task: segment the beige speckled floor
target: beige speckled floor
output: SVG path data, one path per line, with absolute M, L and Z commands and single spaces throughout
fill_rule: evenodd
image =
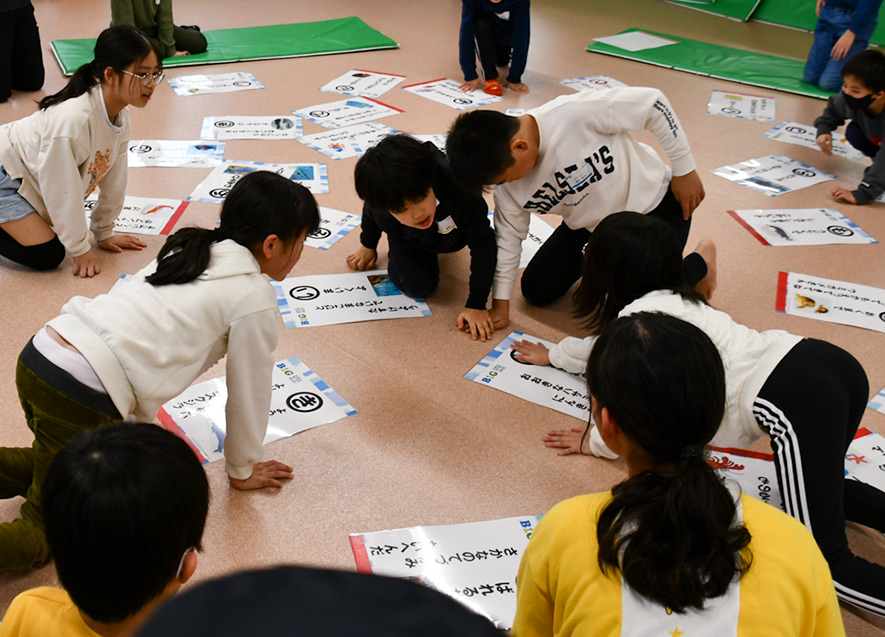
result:
M 347 534 L 422 524 L 443 524 L 543 512 L 559 500 L 579 493 L 606 489 L 624 476 L 621 464 L 581 457 L 559 458 L 539 442 L 545 430 L 575 425 L 574 419 L 461 379 L 492 347 L 460 335 L 453 326 L 464 296 L 468 259 L 466 252 L 443 257 L 440 289 L 429 300 L 434 318 L 321 327 L 282 333 L 277 357 L 299 356 L 359 411 L 356 416 L 271 444 L 266 455 L 295 465 L 295 480 L 281 491 L 245 494 L 229 490 L 221 463 L 207 466 L 214 497 L 196 580 L 248 567 L 291 562 L 354 569 Z M 719 245 L 720 285 L 713 304 L 757 329 L 779 328 L 832 341 L 853 353 L 865 365 L 873 394 L 885 385 L 884 334 L 786 316 L 773 311 L 777 270 L 789 270 L 885 288 L 884 245 L 765 249 L 725 213 L 732 208 L 834 206 L 878 239 L 885 240 L 885 205 L 856 208 L 831 202 L 827 183 L 772 200 L 709 173 L 712 168 L 778 152 L 857 182 L 863 165 L 761 137 L 770 124 L 706 115 L 712 89 L 776 94 L 585 52 L 589 40 L 633 26 L 802 59 L 811 43 L 811 35 L 760 24 L 742 24 L 652 0 L 534 0 L 532 44 L 525 81 L 533 90 L 527 97 L 509 94 L 499 108 L 535 106 L 571 90 L 557 83 L 562 78 L 606 74 L 632 85 L 653 85 L 666 91 L 689 135 L 708 196 L 694 216 L 691 242 L 710 236 Z M 461 78 L 456 57 L 460 4 L 455 0 L 328 0 L 322 3 L 254 2 L 248 5 L 232 0 L 176 0 L 176 21 L 209 29 L 317 20 L 357 15 L 401 44 L 398 50 L 170 70 L 170 76 L 243 70 L 253 72 L 267 90 L 181 98 L 162 85 L 146 110 L 132 112 L 133 139 L 196 139 L 204 115 L 270 115 L 336 99 L 316 89 L 352 67 L 407 75 L 406 84 L 443 77 Z M 91 281 L 72 278 L 69 261 L 58 271 L 42 275 L 0 263 L 0 321 L 5 329 L 0 354 L 0 445 L 30 444 L 12 379 L 16 357 L 26 340 L 74 294 L 94 295 L 106 291 L 119 275 L 137 270 L 154 255 L 163 239 L 149 237 L 147 251 L 116 256 L 101 254 L 103 273 Z M 65 84 L 47 45 L 52 38 L 94 37 L 109 21 L 109 5 L 99 0 L 35 0 L 44 43 L 48 93 Z M 319 204 L 359 213 L 351 178 L 354 160 L 331 161 L 297 142 L 228 141 L 227 157 L 248 160 L 328 162 L 331 194 L 318 196 Z M 383 122 L 411 133 L 444 133 L 457 112 L 396 88 L 382 98 L 405 112 Z M 204 177 L 208 169 L 130 168 L 129 194 L 185 198 Z M 516 301 L 511 328 L 552 340 L 578 332 L 565 299 L 549 309 L 536 310 Z M 328 251 L 307 249 L 294 274 L 346 272 L 344 258 L 359 242 L 355 232 Z M 0 578 L 0 612 L 21 589 L 57 582 L 52 565 L 20 578 Z M 777 119 L 811 122 L 824 102 L 777 93 Z M 853 546 L 867 558 L 882 563 L 885 539 L 856 526 L 849 531 Z M 32 113 L 36 95 L 18 94 L 0 108 L 0 124 Z M 849 635 L 880 635 L 884 621 L 844 611 Z M 195 202 L 178 225 L 211 224 L 218 211 L 214 205 Z M 863 425 L 885 434 L 884 417 L 868 410 Z M 12 519 L 20 502 L 0 502 L 0 519 Z M 308 121 L 305 133 L 322 130 Z M 206 377 L 224 374 L 219 364 Z

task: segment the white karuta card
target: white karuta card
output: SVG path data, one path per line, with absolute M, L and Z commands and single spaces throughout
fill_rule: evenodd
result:
M 326 207 L 320 206 L 321 223 L 317 231 L 307 237 L 304 244 L 317 249 L 327 250 L 339 240 L 359 225 L 361 216 Z
M 180 200 L 144 197 L 126 196 L 124 202 L 122 211 L 115 221 L 115 231 L 154 235 L 168 235 L 175 224 L 189 204 Z M 87 219 L 91 219 L 91 214 L 97 204 L 98 194 L 92 194 L 84 202 Z
M 405 76 L 358 69 L 353 69 L 323 85 L 320 90 L 339 94 L 377 98 L 405 79 Z
M 885 332 L 885 289 L 790 272 L 780 272 L 778 281 L 776 309 L 781 312 L 827 322 L 854 326 L 881 332 Z
M 384 117 L 399 114 L 402 110 L 366 97 L 353 97 L 348 99 L 330 103 L 321 104 L 292 111 L 296 114 L 327 128 L 339 128 L 371 121 Z
M 264 444 L 358 413 L 296 356 L 275 363 L 272 378 L 270 410 Z M 225 376 L 194 385 L 163 405 L 158 417 L 165 427 L 185 439 L 195 451 L 202 462 L 209 462 L 222 458 L 227 429 L 225 410 L 228 395 Z
M 302 134 L 302 122 L 300 117 L 289 115 L 276 116 L 240 116 L 204 117 L 201 133 L 201 139 L 294 139 Z
M 744 161 L 738 164 L 723 167 L 711 171 L 715 174 L 769 196 L 776 196 L 835 179 L 833 175 L 781 155 L 777 154 Z
M 266 88 L 251 72 L 235 72 L 233 73 L 206 75 L 188 75 L 168 78 L 168 83 L 177 95 L 184 96 L 211 93 L 220 93 L 260 89 Z
M 708 107 L 708 113 L 722 116 L 759 121 L 773 122 L 775 117 L 776 100 L 770 97 L 739 93 L 713 90 Z
M 502 101 L 503 97 L 495 96 L 484 93 L 482 89 L 466 92 L 462 92 L 459 88 L 461 83 L 451 79 L 442 78 L 435 80 L 402 87 L 407 91 L 458 110 L 463 110 L 474 107 L 486 105 Z
M 838 211 L 834 209 L 755 209 L 751 210 L 728 210 L 729 214 L 734 218 L 762 243 L 769 246 L 796 246 L 830 244 L 874 244 L 876 240 Z
M 586 423 L 590 417 L 590 401 L 585 379 L 582 374 L 572 374 L 551 366 L 537 366 L 517 360 L 510 345 L 517 340 L 526 340 L 552 347 L 553 343 L 515 331 L 509 335 L 464 376 L 466 379 L 486 385 L 520 398 L 575 417 Z
M 279 174 L 306 187 L 314 194 L 324 194 L 329 192 L 327 169 L 325 164 L 275 164 L 245 161 L 241 162 L 228 160 L 213 170 L 196 188 L 187 199 L 194 201 L 202 201 L 212 203 L 222 203 L 234 185 L 245 175 L 257 171 L 267 171 Z
M 605 90 L 611 88 L 628 86 L 628 85 L 616 79 L 602 75 L 595 75 L 586 77 L 572 78 L 559 80 L 560 83 L 576 91 L 589 90 Z
M 775 140 L 818 150 L 816 128 L 811 125 L 806 125 L 795 122 L 785 121 L 763 133 L 765 137 Z M 835 132 L 832 136 L 832 154 L 859 161 L 864 157 L 863 153 L 851 146 L 843 135 Z
M 424 300 L 407 297 L 393 284 L 385 270 L 368 271 L 342 274 L 316 275 L 288 278 L 283 281 L 274 283 L 281 315 L 287 328 L 299 328 L 386 319 L 427 317 L 433 315 Z
M 534 515 L 487 521 L 435 526 L 426 526 L 350 535 L 350 541 L 359 571 L 416 580 L 451 597 L 489 619 L 499 628 L 510 629 L 515 616 L 516 602 L 516 577 L 521 557 L 540 518 Z
M 188 141 L 184 140 L 130 140 L 128 149 L 127 158 L 129 167 L 147 167 L 151 166 L 168 167 L 216 167 L 222 163 L 225 145 L 224 141 L 214 141 L 210 142 L 201 140 Z

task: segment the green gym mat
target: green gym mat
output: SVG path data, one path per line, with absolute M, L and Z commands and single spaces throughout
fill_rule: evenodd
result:
M 763 0 L 752 17 L 753 20 L 802 30 L 813 31 L 817 20 L 814 9 L 815 3 L 811 0 Z M 885 3 L 880 8 L 877 28 L 871 38 L 871 43 L 878 45 L 885 45 Z
M 702 11 L 719 15 L 744 22 L 750 19 L 757 7 L 764 0 L 664 0 L 670 3 L 695 9 Z
M 309 56 L 397 48 L 398 44 L 355 16 L 323 21 L 203 31 L 208 43 L 208 50 L 204 53 L 192 55 L 166 58 L 163 62 L 165 68 L 254 60 Z M 81 65 L 92 61 L 95 39 L 52 40 L 51 47 L 66 77 L 72 75 Z
M 801 80 L 804 61 L 790 59 L 758 53 L 637 29 L 628 29 L 621 33 L 640 31 L 678 42 L 676 44 L 633 52 L 596 41 L 587 47 L 587 51 L 613 56 L 720 79 L 817 98 L 825 99 L 831 94 Z

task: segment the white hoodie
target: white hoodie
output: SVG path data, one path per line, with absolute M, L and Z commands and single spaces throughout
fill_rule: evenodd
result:
M 225 448 L 228 475 L 241 480 L 250 477 L 254 463 L 261 461 L 270 405 L 273 352 L 278 341 L 277 296 L 250 251 L 230 239 L 212 244 L 209 268 L 194 281 L 186 284 L 154 286 L 143 280 L 156 269 L 154 262 L 107 293 L 94 298 L 74 297 L 62 309 L 62 314 L 47 324 L 80 351 L 95 371 L 121 415 L 151 422 L 162 404 L 178 395 L 225 354 L 228 396 L 226 407 L 227 433 Z

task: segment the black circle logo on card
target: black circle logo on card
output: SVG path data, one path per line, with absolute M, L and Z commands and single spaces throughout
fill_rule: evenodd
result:
M 300 301 L 308 301 L 313 300 L 319 297 L 320 293 L 318 289 L 314 287 L 305 285 L 301 285 L 295 287 L 290 290 L 289 295 L 294 299 Z
M 470 99 L 464 98 L 456 98 L 452 101 L 456 104 L 463 105 L 468 105 L 473 103 L 474 102 Z
M 603 79 L 594 79 L 589 81 L 590 84 L 601 85 L 607 85 L 607 80 Z
M 883 312 L 879 314 L 879 318 L 884 322 L 885 322 L 885 312 Z
M 286 400 L 286 403 L 289 408 L 300 413 L 307 413 L 315 411 L 322 407 L 323 403 L 322 397 L 316 394 L 309 392 L 299 392 L 289 396 Z
M 314 232 L 309 235 L 308 234 L 309 238 L 318 239 L 325 239 L 331 236 L 331 231 L 325 228 L 320 227 Z
M 84 202 L 84 206 L 87 211 L 92 211 L 96 208 L 97 204 L 97 200 L 87 200 Z
M 209 195 L 213 198 L 218 199 L 224 199 L 229 194 L 230 190 L 225 188 L 216 188 L 218 189 L 213 189 L 209 191 Z
M 843 226 L 834 225 L 827 228 L 828 232 L 837 236 L 844 237 L 849 237 L 855 235 L 854 231 L 847 227 Z
M 317 111 L 313 111 L 309 112 L 309 115 L 314 118 L 324 118 L 329 116 L 330 114 L 328 111 L 318 110 Z
M 792 173 L 795 175 L 808 178 L 816 176 L 816 172 L 808 169 L 800 168 L 792 169 Z
M 721 107 L 721 112 L 730 115 L 737 115 L 741 113 L 742 112 L 738 109 L 733 108 L 729 107 L 723 107 L 722 109 Z
M 520 360 L 516 357 L 517 353 L 516 350 L 511 349 L 510 351 L 510 355 L 511 359 L 520 364 L 527 365 L 531 365 L 533 364 L 527 361 Z
M 345 85 L 335 86 L 335 90 L 342 91 L 353 91 L 354 87 L 353 86 Z
M 214 126 L 218 128 L 229 128 L 234 126 L 235 125 L 233 121 L 227 120 L 219 120 L 214 123 Z
M 251 86 L 252 82 L 250 81 L 243 80 L 239 81 L 235 81 L 231 84 L 234 86 L 241 87 Z
M 794 126 L 789 126 L 784 129 L 784 130 L 788 132 L 799 134 L 804 134 L 807 132 L 806 129 L 800 127 Z
M 152 147 L 148 145 L 143 144 L 141 145 L 137 145 L 131 146 L 129 150 L 134 153 L 139 154 L 144 154 L 150 152 L 152 149 Z

